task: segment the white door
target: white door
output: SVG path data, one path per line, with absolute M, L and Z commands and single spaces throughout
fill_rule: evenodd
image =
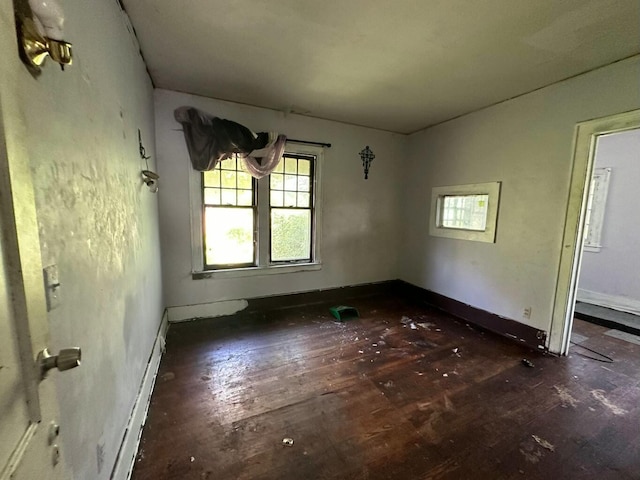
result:
M 64 462 L 64 452 L 59 452 L 59 430 L 54 427 L 58 417 L 55 386 L 51 377 L 62 373 L 52 372 L 41 382 L 36 363 L 36 355 L 47 346 L 48 332 L 47 317 L 35 204 L 25 140 L 25 124 L 18 100 L 19 76 L 24 74 L 17 53 L 14 22 L 11 2 L 2 2 L 0 9 L 0 48 L 3 52 L 3 64 L 0 68 L 0 366 L 0 479 L 33 480 L 54 480 L 71 478 Z

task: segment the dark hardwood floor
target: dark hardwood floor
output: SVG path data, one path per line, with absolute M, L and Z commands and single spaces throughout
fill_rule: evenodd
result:
M 640 346 L 604 335 L 605 328 L 580 321 L 574 323 L 582 344 L 612 357 L 615 363 L 602 363 L 580 355 L 597 356 L 577 346 L 567 358 L 545 356 L 490 333 L 481 332 L 449 316 L 395 295 L 351 299 L 348 304 L 358 308 L 361 316 L 338 324 L 330 315 L 327 304 L 171 325 L 171 326 L 132 479 L 303 479 L 640 479 Z M 522 358 L 532 361 L 533 368 L 523 365 Z M 293 439 L 293 446 L 283 445 L 284 438 Z

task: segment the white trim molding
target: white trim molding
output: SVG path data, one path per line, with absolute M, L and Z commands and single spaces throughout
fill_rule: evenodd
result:
M 626 297 L 607 294 L 581 289 L 578 289 L 577 294 L 577 301 L 578 301 L 611 309 L 636 315 L 640 315 L 640 300 L 638 300 Z
M 245 309 L 248 305 L 247 300 L 227 300 L 202 304 L 168 307 L 167 309 L 169 322 L 172 323 L 188 321 L 201 318 L 208 318 L 231 315 Z
M 160 361 L 165 349 L 165 340 L 168 327 L 168 314 L 165 310 L 151 354 L 128 422 L 122 440 L 110 478 L 114 480 L 127 480 L 131 477 L 143 429 L 146 419 L 153 389 L 155 384 Z
M 495 243 L 497 220 L 501 186 L 501 182 L 489 182 L 464 185 L 433 187 L 431 197 L 431 207 L 429 223 L 429 234 L 432 236 L 444 237 L 467 240 L 491 243 Z M 486 225 L 483 231 L 442 227 L 441 217 L 441 209 L 443 198 L 450 195 L 454 196 L 477 195 L 488 195 L 488 201 L 486 217 Z
M 571 176 L 562 243 L 560 247 L 560 255 L 550 334 L 547 339 L 549 352 L 565 355 L 568 351 L 577 291 L 577 282 L 582 258 L 585 220 L 590 180 L 593 170 L 596 142 L 598 136 L 638 128 L 640 124 L 640 109 L 582 122 L 576 125 L 574 137 Z

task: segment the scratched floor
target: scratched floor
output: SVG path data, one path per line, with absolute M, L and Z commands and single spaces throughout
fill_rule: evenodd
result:
M 279 480 L 336 479 L 640 479 L 640 346 L 603 334 L 608 329 L 576 320 L 575 331 L 581 344 L 612 357 L 615 363 L 602 363 L 578 354 L 598 356 L 576 345 L 568 358 L 542 356 L 492 334 L 476 330 L 448 316 L 395 296 L 352 299 L 362 317 L 336 324 L 323 305 L 172 325 L 132 479 L 275 479 Z M 522 365 L 523 356 L 534 363 L 533 369 Z M 293 439 L 293 446 L 283 445 L 284 438 Z

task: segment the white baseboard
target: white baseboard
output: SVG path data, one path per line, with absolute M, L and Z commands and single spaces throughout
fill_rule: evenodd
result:
M 165 347 L 165 339 L 168 326 L 168 314 L 165 310 L 151 354 L 129 419 L 111 475 L 111 480 L 126 480 L 130 479 L 138 449 L 142 431 L 145 422 L 158 369 Z
M 201 304 L 171 307 L 167 307 L 168 315 L 168 319 L 170 323 L 187 321 L 199 318 L 209 318 L 227 315 L 231 315 L 245 309 L 248 305 L 247 300 L 230 300 Z
M 582 289 L 578 289 L 577 294 L 577 300 L 581 302 L 587 303 L 637 315 L 640 315 L 640 300 L 631 299 L 627 297 L 617 296 L 590 291 Z

